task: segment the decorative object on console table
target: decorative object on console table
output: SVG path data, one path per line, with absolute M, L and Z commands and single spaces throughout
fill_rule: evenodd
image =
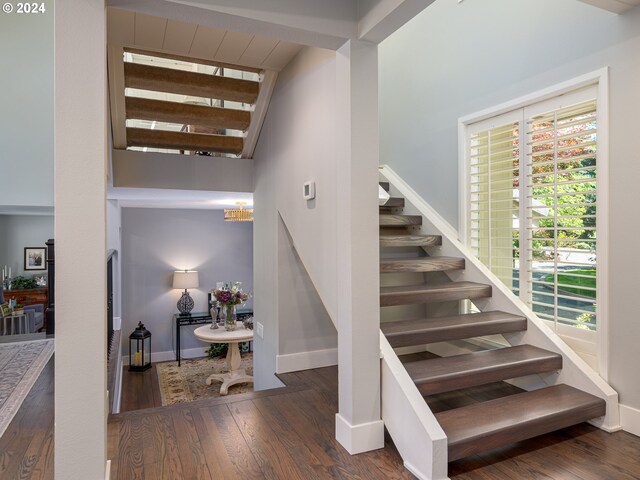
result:
M 32 279 L 36 282 L 36 286 L 39 287 L 46 287 L 47 285 L 47 279 L 48 275 L 46 274 L 34 274 Z
M 242 304 L 251 297 L 251 295 L 242 291 L 241 287 L 241 282 L 230 282 L 225 284 L 222 288 L 218 288 L 212 291 L 212 297 L 218 302 L 221 307 L 221 315 L 224 319 L 225 327 L 226 331 L 232 331 L 236 329 L 237 323 L 237 317 L 236 306 Z
M 199 288 L 199 279 L 197 271 L 183 270 L 185 271 L 175 271 L 173 275 L 173 289 L 185 289 L 181 297 L 177 303 L 177 308 L 182 315 L 189 315 L 194 306 L 194 301 L 190 296 L 188 290 L 190 288 Z
M 46 257 L 46 247 L 24 247 L 24 271 L 41 270 L 47 270 Z
M 129 371 L 144 371 L 151 367 L 151 331 L 150 333 L 140 321 L 137 327 L 131 334 L 129 338 Z

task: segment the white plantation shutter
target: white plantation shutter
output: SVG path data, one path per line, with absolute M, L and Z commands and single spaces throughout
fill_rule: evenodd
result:
M 527 213 L 529 258 L 528 287 L 526 300 L 540 317 L 554 322 L 596 330 L 596 228 L 597 190 L 596 186 L 597 150 L 597 109 L 594 89 L 587 89 L 556 100 L 542 103 L 525 109 L 527 150 L 525 163 L 526 171 Z M 535 222 L 535 208 L 548 208 L 545 218 Z
M 596 299 L 597 189 L 596 183 L 597 161 L 597 111 L 595 87 L 590 87 L 470 125 L 467 129 L 467 243 L 478 258 L 542 318 L 553 322 L 592 330 L 596 328 Z
M 469 244 L 476 256 L 496 274 L 501 280 L 518 294 L 517 281 L 513 273 L 518 261 L 518 251 L 513 248 L 514 233 L 518 231 L 519 205 L 514 195 L 518 196 L 520 146 L 521 114 L 518 112 L 499 116 L 472 126 L 468 143 L 469 152 L 468 205 L 468 229 L 467 233 Z

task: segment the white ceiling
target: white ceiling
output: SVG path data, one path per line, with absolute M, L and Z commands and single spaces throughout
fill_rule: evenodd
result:
M 107 11 L 107 44 L 160 52 L 218 62 L 235 64 L 240 66 L 280 71 L 300 51 L 301 45 L 278 40 L 262 36 L 243 33 L 139 13 L 110 7 Z
M 107 199 L 117 199 L 122 207 L 155 208 L 200 209 L 220 210 L 237 206 L 236 202 L 246 202 L 247 207 L 253 207 L 253 193 L 220 192 L 185 190 L 152 189 L 144 188 L 118 188 L 110 187 L 107 193 Z

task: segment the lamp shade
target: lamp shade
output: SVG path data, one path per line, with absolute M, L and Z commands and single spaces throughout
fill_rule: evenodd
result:
M 183 271 L 175 271 L 173 275 L 173 288 L 180 289 L 199 288 L 199 280 L 198 271 L 189 271 L 185 270 Z

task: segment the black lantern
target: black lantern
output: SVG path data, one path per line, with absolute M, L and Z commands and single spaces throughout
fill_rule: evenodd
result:
M 138 325 L 129 337 L 129 371 L 144 371 L 151 367 L 151 334 L 140 321 Z

